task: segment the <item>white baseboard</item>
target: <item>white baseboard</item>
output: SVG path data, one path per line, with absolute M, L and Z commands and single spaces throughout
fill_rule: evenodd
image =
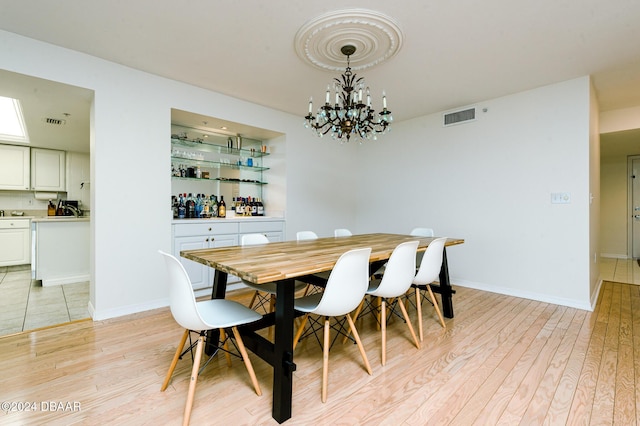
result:
M 57 285 L 61 285 L 74 283 L 85 282 L 90 280 L 90 274 L 85 274 L 81 275 L 69 276 L 57 278 L 42 279 L 42 286 L 47 287 Z
M 556 297 L 529 291 L 509 288 L 463 280 L 452 279 L 452 285 L 471 288 L 479 290 L 511 296 L 548 303 L 575 308 L 588 311 L 592 311 L 595 304 L 585 301 Z
M 130 305 L 121 307 L 96 311 L 94 306 L 89 301 L 88 309 L 91 316 L 94 321 L 104 320 L 108 319 L 137 313 L 169 306 L 169 298 L 162 298 L 139 304 Z
M 623 259 L 629 259 L 628 255 L 626 253 L 624 254 L 604 253 L 602 253 L 601 252 L 600 257 L 606 258 Z

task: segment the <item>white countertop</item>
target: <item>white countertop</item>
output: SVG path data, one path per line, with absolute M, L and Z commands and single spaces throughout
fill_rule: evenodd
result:
M 222 222 L 234 222 L 257 221 L 283 221 L 285 217 L 259 216 L 233 216 L 235 217 L 219 218 L 201 218 L 179 219 L 172 219 L 172 224 L 199 223 Z
M 71 216 L 44 216 L 42 217 L 31 217 L 31 222 L 88 222 L 91 218 L 88 216 L 83 216 L 79 217 Z

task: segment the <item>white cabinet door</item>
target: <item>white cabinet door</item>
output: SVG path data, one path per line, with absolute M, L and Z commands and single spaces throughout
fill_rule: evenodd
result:
M 33 190 L 48 191 L 66 191 L 66 174 L 65 170 L 66 166 L 65 155 L 64 151 L 51 150 L 45 149 L 33 148 L 31 151 L 31 186 Z
M 9 145 L 0 145 L 0 190 L 28 190 L 30 187 L 30 148 L 26 147 Z
M 180 251 L 185 250 L 204 249 L 210 247 L 210 237 L 206 236 L 188 236 L 184 237 L 176 237 L 174 244 L 174 255 L 183 265 L 188 274 L 194 289 L 198 289 L 210 287 L 212 282 L 212 275 L 210 275 L 211 268 L 207 266 L 187 259 L 180 256 Z
M 31 259 L 30 234 L 30 227 L 28 219 L 21 219 L 17 220 L 5 219 L 0 222 L 0 266 L 21 265 L 30 263 Z

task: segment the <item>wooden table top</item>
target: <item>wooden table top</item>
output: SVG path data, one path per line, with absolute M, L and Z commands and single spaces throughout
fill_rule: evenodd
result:
M 238 246 L 180 251 L 181 256 L 224 272 L 232 274 L 252 283 L 260 284 L 303 276 L 331 270 L 340 256 L 350 249 L 372 247 L 370 262 L 388 259 L 396 246 L 402 242 L 419 240 L 419 251 L 423 251 L 436 238 L 394 234 L 374 233 L 340 237 L 330 237 L 311 240 L 277 242 L 259 245 Z M 464 239 L 448 238 L 445 246 L 450 246 L 464 243 Z

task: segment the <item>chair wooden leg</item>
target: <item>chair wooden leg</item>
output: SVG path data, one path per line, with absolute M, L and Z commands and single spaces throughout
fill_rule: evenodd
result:
M 302 319 L 300 325 L 296 334 L 294 338 L 293 345 L 293 349 L 295 349 L 302 334 L 303 334 L 304 328 L 308 319 L 309 314 L 305 314 Z
M 186 405 L 185 408 L 183 420 L 183 426 L 185 426 L 189 424 L 197 380 L 198 376 L 198 372 L 203 351 L 204 347 L 204 336 L 201 335 L 198 340 L 195 357 L 192 369 Z
M 377 330 L 379 330 L 381 329 L 381 316 L 380 318 L 381 312 L 382 297 L 378 297 L 376 298 L 377 306 L 376 314 L 377 316 L 377 326 L 376 324 Z
M 228 340 L 224 329 L 222 327 L 220 330 L 220 338 L 223 343 L 223 347 L 228 366 L 231 367 L 231 356 L 229 352 Z
M 353 318 L 355 318 L 357 321 L 358 316 L 362 310 L 363 307 L 365 302 L 364 297 L 363 299 L 356 309 L 354 313 Z M 344 345 L 347 341 L 349 337 L 350 333 L 350 331 L 347 331 L 347 332 L 343 338 L 342 344 L 343 343 Z
M 423 341 L 423 328 L 422 315 L 422 311 L 420 290 L 417 286 L 415 289 L 417 312 L 419 329 L 420 341 Z
M 327 399 L 328 373 L 328 364 L 330 340 L 330 322 L 329 317 L 325 318 L 324 329 L 323 352 L 323 362 L 322 385 L 322 393 L 321 398 L 323 403 L 325 403 Z
M 236 340 L 237 345 L 249 374 L 252 382 L 254 386 L 256 392 L 258 396 L 261 396 L 261 390 L 256 376 L 247 352 L 237 327 L 231 327 Z
M 411 335 L 417 348 L 420 349 L 420 343 L 417 338 L 409 317 L 405 306 L 403 300 L 399 299 L 398 302 L 405 320 L 408 326 Z
M 169 370 L 161 387 L 161 391 L 165 391 L 177 364 L 178 360 L 183 349 L 189 334 L 189 330 L 185 328 L 185 331 L 177 348 L 171 363 Z
M 252 309 L 254 303 L 258 295 L 258 290 L 254 291 L 252 298 L 248 306 L 249 309 Z
M 380 303 L 380 324 L 382 344 L 381 361 L 383 367 L 386 363 L 386 302 L 383 298 Z
M 349 314 L 346 315 L 351 330 L 353 334 L 359 349 L 365 365 L 365 367 L 369 375 L 372 375 L 372 370 L 366 354 L 365 350 L 358 333 L 353 320 Z
M 431 289 L 430 285 L 426 286 L 435 309 L 438 316 L 440 320 L 442 327 L 446 329 L 446 324 L 445 324 L 443 316 L 440 310 L 436 299 Z

